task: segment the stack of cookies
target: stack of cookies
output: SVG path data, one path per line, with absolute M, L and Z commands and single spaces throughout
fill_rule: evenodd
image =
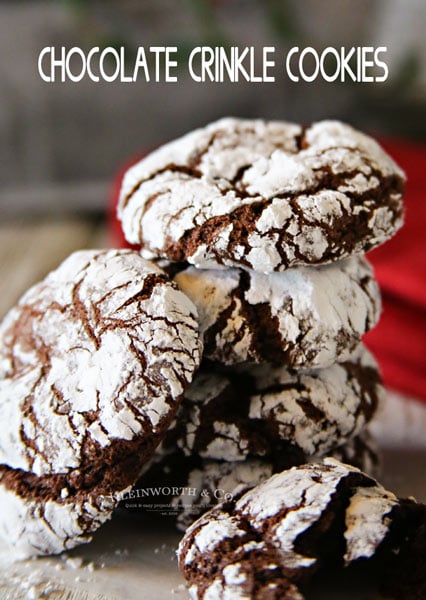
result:
M 330 455 L 371 472 L 375 462 L 366 427 L 376 410 L 383 391 L 376 363 L 361 342 L 362 336 L 378 322 L 381 296 L 364 253 L 389 239 L 402 224 L 403 173 L 374 140 L 339 122 L 323 121 L 306 128 L 289 123 L 225 119 L 193 132 L 157 150 L 130 169 L 124 177 L 118 211 L 126 239 L 140 249 L 143 257 L 161 264 L 197 308 L 204 351 L 201 367 L 187 390 L 179 410 L 152 463 L 145 467 L 139 486 L 163 484 L 199 490 L 195 498 L 174 497 L 179 527 L 183 528 L 214 501 L 252 487 L 275 472 Z
M 74 253 L 43 280 L 28 290 L 0 324 L 0 407 L 4 425 L 0 430 L 0 533 L 18 558 L 62 552 L 91 539 L 93 532 L 112 516 L 122 497 L 136 485 L 157 485 L 197 490 L 189 496 L 173 496 L 181 528 L 220 499 L 236 500 L 239 495 L 280 471 L 330 456 L 371 470 L 374 460 L 366 429 L 383 393 L 376 365 L 360 339 L 379 320 L 380 296 L 364 252 L 387 240 L 402 224 L 403 173 L 373 140 L 338 122 L 322 122 L 307 128 L 285 123 L 224 119 L 159 149 L 126 173 L 118 209 L 127 240 L 138 247 L 133 250 L 87 250 Z M 301 480 L 320 484 L 323 475 L 328 490 L 332 473 L 364 482 L 346 466 L 315 467 L 301 466 Z M 183 541 L 184 555 L 192 542 Z

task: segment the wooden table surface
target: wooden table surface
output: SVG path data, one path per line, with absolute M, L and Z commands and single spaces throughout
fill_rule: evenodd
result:
M 68 557 L 55 557 L 9 565 L 7 548 L 0 543 L 0 600 L 43 598 L 79 600 L 111 599 L 122 600 L 155 600 L 188 597 L 177 567 L 174 552 L 180 536 L 176 531 L 154 525 L 117 518 L 96 533 L 94 542 L 68 553 Z M 0 224 L 0 319 L 30 285 L 44 277 L 47 272 L 54 268 L 72 251 L 83 248 L 99 248 L 108 246 L 108 236 L 103 221 L 80 217 L 41 219 L 30 221 L 11 221 Z M 381 446 L 385 449 L 382 482 L 401 495 L 413 495 L 426 502 L 426 406 L 391 393 L 374 426 Z M 341 600 L 342 596 L 338 591 L 330 592 L 328 588 L 324 596 L 319 592 L 314 596 L 320 600 Z M 355 591 L 345 595 L 345 600 L 377 597 L 374 595 L 361 595 Z

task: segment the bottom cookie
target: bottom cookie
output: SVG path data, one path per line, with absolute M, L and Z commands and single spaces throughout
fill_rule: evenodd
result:
M 333 571 L 355 568 L 361 572 L 370 566 L 379 586 L 387 592 L 386 597 L 401 600 L 419 600 L 426 597 L 426 506 L 418 504 L 413 500 L 402 500 L 386 490 L 373 479 L 354 468 L 327 457 L 323 462 L 302 465 L 275 475 L 249 491 L 210 510 L 189 527 L 178 548 L 179 567 L 188 583 L 191 597 L 198 600 L 220 600 L 230 598 L 281 600 L 302 600 L 314 575 L 325 568 Z

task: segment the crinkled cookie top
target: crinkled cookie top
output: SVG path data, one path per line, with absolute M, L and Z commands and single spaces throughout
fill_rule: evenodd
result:
M 396 497 L 357 469 L 328 458 L 322 462 L 296 467 L 273 476 L 235 500 L 223 504 L 209 511 L 188 528 L 179 546 L 179 565 L 190 586 L 191 596 L 200 600 L 263 597 L 288 600 L 303 599 L 302 592 L 315 571 L 329 560 L 335 569 L 337 558 L 344 559 L 347 564 L 360 558 L 372 558 L 388 536 L 393 518 L 400 505 Z
M 138 253 L 126 250 L 93 250 L 74 253 L 42 281 L 30 289 L 7 315 L 0 327 L 0 405 L 3 422 L 8 424 L 0 429 L 0 462 L 41 475 L 81 469 L 84 463 L 90 470 L 97 463 L 104 469 L 130 452 L 130 443 L 137 441 L 141 455 L 151 453 L 174 414 L 179 400 L 199 363 L 200 347 L 195 307 L 161 270 L 144 260 Z
M 386 241 L 402 224 L 402 196 L 405 175 L 373 139 L 345 124 L 335 121 L 322 121 L 305 128 L 292 123 L 224 118 L 160 148 L 131 168 L 124 176 L 118 210 L 126 240 L 140 245 L 146 258 L 164 257 L 174 261 L 187 261 L 201 268 L 218 268 L 225 266 L 238 266 L 264 272 L 280 271 L 292 266 L 329 262 L 356 253 L 364 252 Z

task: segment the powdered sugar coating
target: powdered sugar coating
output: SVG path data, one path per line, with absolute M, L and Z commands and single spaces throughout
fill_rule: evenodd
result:
M 241 547 L 239 554 L 235 557 L 237 562 L 226 565 L 208 587 L 204 589 L 195 585 L 188 589 L 192 598 L 206 600 L 249 600 L 253 598 L 263 598 L 285 600 L 305 600 L 303 596 L 296 586 L 287 581 L 279 571 L 279 566 L 273 563 L 269 565 L 258 564 L 259 557 L 265 550 L 265 543 L 250 542 Z M 264 572 L 270 571 L 266 577 L 259 576 L 259 568 Z
M 316 562 L 316 557 L 304 556 L 297 552 L 295 544 L 298 537 L 317 522 L 328 505 L 342 478 L 346 477 L 351 468 L 330 459 L 325 459 L 323 468 L 317 464 L 308 465 L 304 468 L 294 469 L 275 475 L 244 495 L 235 505 L 235 511 L 249 520 L 252 527 L 265 533 L 264 525 L 266 519 L 272 519 L 271 527 L 268 527 L 268 535 L 272 536 L 275 544 L 279 546 L 286 566 L 291 569 L 310 567 Z
M 351 498 L 350 503 L 346 510 L 345 529 L 346 551 L 344 558 L 347 564 L 362 557 L 367 558 L 373 556 L 388 532 L 391 520 L 389 515 L 394 507 L 398 505 L 398 499 L 393 493 L 386 490 L 381 486 L 357 489 Z
M 233 517 L 217 508 L 213 519 L 210 518 L 211 514 L 210 511 L 204 515 L 194 524 L 188 528 L 187 532 L 188 536 L 197 524 L 197 534 L 194 538 L 192 547 L 187 550 L 184 560 L 185 564 L 191 564 L 196 557 L 200 554 L 213 551 L 222 540 L 227 538 L 244 537 L 245 531 L 239 525 L 239 519 Z
M 0 429 L 0 462 L 41 475 L 78 469 L 84 456 L 90 452 L 98 454 L 117 442 L 145 438 L 147 453 L 174 413 L 177 403 L 199 362 L 200 350 L 195 307 L 158 268 L 148 263 L 135 252 L 124 250 L 102 250 L 75 252 L 43 281 L 31 288 L 5 318 L 0 328 L 0 396 L 2 416 L 9 426 Z
M 110 519 L 116 504 L 112 498 L 98 495 L 92 496 L 88 495 L 85 500 L 76 501 L 58 498 L 40 499 L 22 496 L 13 491 L 8 489 L 0 483 L 0 504 L 2 509 L 0 515 L 0 536 L 8 544 L 10 553 L 14 561 L 40 555 L 56 554 L 73 548 L 80 544 L 89 542 L 94 532 L 104 523 Z
M 315 269 L 306 267 L 266 275 L 262 273 L 235 269 L 223 270 L 203 270 L 190 267 L 178 273 L 174 279 L 182 290 L 196 304 L 200 322 L 200 330 L 204 338 L 204 357 L 229 365 L 250 360 L 257 362 L 267 361 L 295 368 L 324 368 L 346 359 L 360 341 L 362 335 L 377 323 L 380 313 L 380 292 L 369 263 L 362 257 L 352 257 L 334 264 L 321 266 Z
M 296 124 L 226 118 L 199 129 L 157 150 L 129 170 L 123 180 L 118 210 L 126 239 L 131 243 L 140 244 L 146 257 L 162 256 L 175 261 L 185 260 L 200 268 L 217 268 L 221 266 L 238 266 L 264 272 L 281 271 L 292 266 L 328 262 L 375 247 L 390 237 L 402 224 L 401 198 L 404 179 L 403 173 L 374 140 L 344 124 L 334 121 L 322 121 L 304 129 Z
M 322 369 L 299 372 L 291 371 L 283 367 L 274 367 L 266 363 L 241 365 L 225 372 L 206 366 L 199 371 L 185 394 L 181 407 L 162 445 L 162 451 L 173 450 L 177 447 L 187 455 L 196 454 L 205 458 L 238 461 L 250 456 L 278 456 L 293 451 L 300 457 L 322 456 L 357 436 L 374 414 L 383 392 L 376 364 L 372 356 L 363 346 L 359 346 L 347 362 Z

